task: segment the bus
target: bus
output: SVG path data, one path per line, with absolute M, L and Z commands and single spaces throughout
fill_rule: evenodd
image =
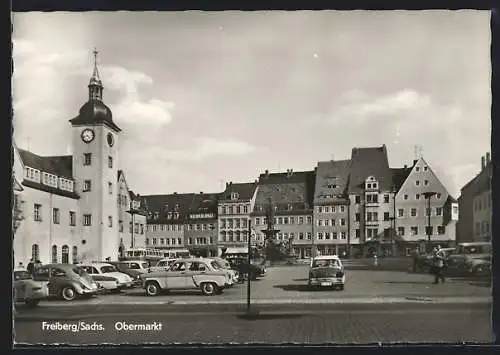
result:
M 150 263 L 156 264 L 157 261 L 161 260 L 164 256 L 162 251 L 157 249 L 139 248 L 131 248 L 126 251 L 124 259 L 122 257 L 121 260 L 142 260 L 146 261 Z
M 191 256 L 189 250 L 185 249 L 175 249 L 171 250 L 162 250 L 163 258 L 170 259 L 190 258 Z

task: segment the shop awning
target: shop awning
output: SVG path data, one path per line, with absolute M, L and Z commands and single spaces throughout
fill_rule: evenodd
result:
M 225 252 L 225 254 L 239 254 L 248 253 L 248 248 L 246 247 L 228 247 Z

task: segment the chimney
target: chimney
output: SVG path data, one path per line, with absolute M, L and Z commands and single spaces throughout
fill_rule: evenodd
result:
M 267 168 L 265 171 L 265 175 L 268 176 L 269 175 L 269 171 Z
M 483 155 L 481 158 L 481 169 L 482 171 L 485 167 L 485 158 Z
M 489 164 L 491 160 L 490 153 L 491 152 L 487 152 L 486 155 L 486 164 Z
M 203 195 L 203 193 L 204 192 L 200 191 L 200 195 Z
M 229 186 L 232 186 L 232 182 L 233 181 L 229 182 Z

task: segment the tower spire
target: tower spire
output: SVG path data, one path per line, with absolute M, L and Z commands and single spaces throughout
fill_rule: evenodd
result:
M 97 100 L 102 101 L 102 97 L 103 89 L 102 83 L 100 79 L 97 63 L 97 56 L 99 52 L 98 52 L 96 48 L 95 47 L 93 51 L 94 59 L 94 66 L 93 73 L 90 79 L 88 87 L 89 89 L 89 101 L 93 101 Z

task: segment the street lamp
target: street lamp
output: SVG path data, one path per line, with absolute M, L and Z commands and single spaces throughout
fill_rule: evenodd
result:
M 436 192 L 424 192 L 423 194 L 425 198 L 428 202 L 427 213 L 428 221 L 426 231 L 426 233 L 428 241 L 428 247 L 430 247 L 431 237 L 432 233 L 431 220 L 431 208 L 430 203 L 431 197 L 437 194 Z

